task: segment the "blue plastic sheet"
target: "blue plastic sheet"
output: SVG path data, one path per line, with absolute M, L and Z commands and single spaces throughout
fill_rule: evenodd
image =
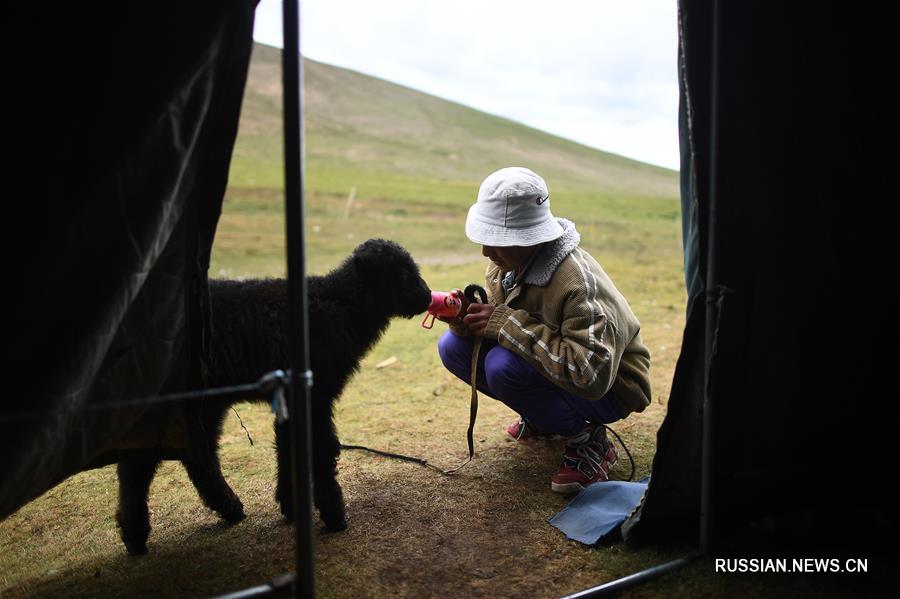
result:
M 647 479 L 638 482 L 610 481 L 590 485 L 577 494 L 566 507 L 550 519 L 549 523 L 565 534 L 568 538 L 585 544 L 592 545 L 617 528 L 639 503 L 647 487 Z

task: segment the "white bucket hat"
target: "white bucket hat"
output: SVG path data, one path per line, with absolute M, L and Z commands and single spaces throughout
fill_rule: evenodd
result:
M 465 230 L 469 239 L 478 244 L 496 247 L 531 246 L 557 239 L 565 231 L 550 212 L 549 191 L 544 180 L 534 172 L 524 167 L 507 167 L 492 173 L 481 184 L 476 203 L 469 209 Z

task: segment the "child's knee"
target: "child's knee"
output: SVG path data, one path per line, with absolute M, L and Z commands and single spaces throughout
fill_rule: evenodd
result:
M 451 369 L 471 359 L 471 347 L 466 348 L 465 340 L 449 331 L 447 331 L 438 339 L 438 352 L 443 364 L 446 368 Z
M 531 369 L 530 365 L 510 351 L 498 346 L 490 351 L 485 358 L 485 375 L 489 387 L 496 390 L 507 389 L 513 389 L 523 386 L 528 386 L 528 381 L 531 377 L 527 371 Z

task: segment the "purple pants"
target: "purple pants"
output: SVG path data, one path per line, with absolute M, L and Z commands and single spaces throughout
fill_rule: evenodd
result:
M 477 385 L 479 391 L 501 401 L 541 430 L 566 436 L 573 436 L 583 429 L 585 422 L 600 423 L 610 423 L 621 419 L 621 412 L 617 402 L 611 391 L 598 400 L 587 400 L 572 394 L 553 384 L 525 360 L 493 341 L 484 339 L 479 358 Z M 458 336 L 448 330 L 438 341 L 438 351 L 445 367 L 456 376 L 468 384 L 471 378 L 471 361 L 475 338 Z

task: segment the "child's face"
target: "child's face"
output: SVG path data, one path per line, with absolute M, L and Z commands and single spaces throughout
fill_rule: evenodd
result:
M 525 266 L 528 262 L 533 254 L 539 246 L 530 246 L 526 247 L 520 246 L 499 247 L 489 246 L 483 246 L 482 255 L 488 258 L 504 272 L 513 271 Z

